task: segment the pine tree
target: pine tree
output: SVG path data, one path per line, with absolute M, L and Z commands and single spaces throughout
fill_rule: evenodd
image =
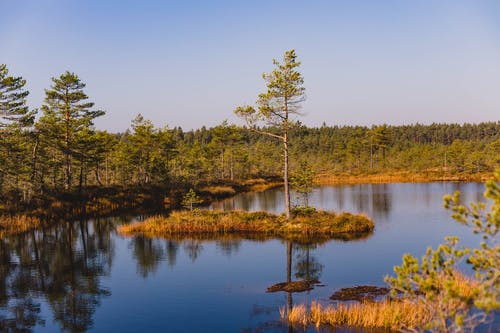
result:
M 190 209 L 192 211 L 196 205 L 197 205 L 203 202 L 203 200 L 197 195 L 195 191 L 191 188 L 188 193 L 186 193 L 183 197 L 182 203 L 183 207 Z
M 45 90 L 46 96 L 45 103 L 42 107 L 43 114 L 37 126 L 49 143 L 54 144 L 63 155 L 64 161 L 65 188 L 68 189 L 72 186 L 72 166 L 75 158 L 81 161 L 86 150 L 85 146 L 81 144 L 87 137 L 93 133 L 93 120 L 97 117 L 104 115 L 105 111 L 95 110 L 90 110 L 95 104 L 87 101 L 88 97 L 83 90 L 86 85 L 82 82 L 76 74 L 67 71 L 58 78 L 52 78 L 53 83 L 50 89 Z
M 283 143 L 284 167 L 283 173 L 285 196 L 285 212 L 287 219 L 290 219 L 290 214 L 291 206 L 290 201 L 289 178 L 289 156 L 288 151 L 289 137 L 288 139 L 289 130 L 293 123 L 292 115 L 299 115 L 298 111 L 305 98 L 305 88 L 302 86 L 304 81 L 302 75 L 296 69 L 301 63 L 297 61 L 297 57 L 294 50 L 290 50 L 285 52 L 282 64 L 274 58 L 273 63 L 276 67 L 271 73 L 264 73 L 263 77 L 267 84 L 267 92 L 259 94 L 257 105 L 257 109 L 251 106 L 243 106 L 237 107 L 234 111 L 238 116 L 245 120 L 248 125 L 255 131 L 278 139 Z M 257 122 L 264 121 L 268 125 L 278 127 L 281 133 L 277 134 L 270 131 L 262 131 L 257 128 Z
M 9 76 L 8 70 L 6 64 L 0 64 L 0 171 L 0 191 L 7 176 L 11 179 L 11 188 L 19 190 L 20 183 L 27 180 L 25 176 L 29 175 L 30 171 L 30 165 L 29 161 L 31 140 L 27 129 L 33 125 L 36 110 L 30 111 L 26 103 L 26 98 L 30 92 L 24 89 L 26 82 L 22 77 Z
M 0 64 L 0 129 L 10 126 L 23 127 L 28 127 L 32 125 L 36 111 L 30 111 L 26 103 L 26 98 L 30 92 L 24 89 L 26 82 L 22 77 L 17 77 L 9 76 L 7 66 L 4 64 Z

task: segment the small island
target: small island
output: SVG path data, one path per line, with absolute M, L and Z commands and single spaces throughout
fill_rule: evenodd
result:
M 232 235 L 250 238 L 276 238 L 303 242 L 316 241 L 324 241 L 332 239 L 349 240 L 365 238 L 374 232 L 374 222 L 365 215 L 357 215 L 345 212 L 337 213 L 322 211 L 312 208 L 306 211 L 292 211 L 292 217 L 288 221 L 284 215 L 277 215 L 265 212 L 195 210 L 175 211 L 168 216 L 157 216 L 151 217 L 142 222 L 119 226 L 118 233 L 128 236 L 140 234 L 152 237 L 168 237 L 175 236 L 185 238 L 204 236 L 209 238 L 224 235 Z

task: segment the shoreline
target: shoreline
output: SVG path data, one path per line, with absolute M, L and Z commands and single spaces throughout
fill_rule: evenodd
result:
M 190 186 L 185 185 L 171 190 L 160 186 L 150 185 L 144 186 L 88 188 L 80 193 L 72 192 L 48 193 L 37 197 L 30 205 L 20 206 L 0 204 L 0 226 L 3 236 L 15 235 L 51 225 L 48 221 L 51 217 L 102 217 L 118 215 L 124 213 L 131 214 L 135 211 L 145 213 L 159 213 L 173 211 L 181 206 L 182 197 Z M 491 178 L 491 173 L 456 175 L 448 175 L 440 173 L 430 173 L 424 174 L 404 172 L 384 173 L 367 175 L 323 174 L 318 175 L 314 181 L 315 185 L 381 184 L 386 183 L 417 183 L 450 181 L 457 182 L 482 182 Z M 232 197 L 238 194 L 248 192 L 262 192 L 272 188 L 280 187 L 284 184 L 278 177 L 265 179 L 259 178 L 238 182 L 223 182 L 201 186 L 197 190 L 203 201 L 204 206 L 216 201 Z M 14 226 L 5 226 L 5 221 L 13 222 L 12 215 L 17 217 Z
M 416 183 L 439 182 L 483 182 L 492 178 L 494 172 L 488 173 L 462 174 L 452 174 L 437 172 L 421 173 L 399 172 L 389 173 L 380 173 L 360 175 L 340 174 L 320 174 L 315 177 L 315 184 L 320 185 L 338 185 L 361 184 L 372 184 L 395 183 Z

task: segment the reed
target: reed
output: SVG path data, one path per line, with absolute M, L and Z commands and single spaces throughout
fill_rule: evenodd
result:
M 416 327 L 422 326 L 429 321 L 432 317 L 431 313 L 422 301 L 402 299 L 395 300 L 391 299 L 386 299 L 376 302 L 346 303 L 341 303 L 324 307 L 317 302 L 312 302 L 310 308 L 309 317 L 309 321 L 318 327 L 322 325 L 365 328 L 378 328 L 395 330 L 410 329 Z M 289 317 L 292 321 L 295 317 Z
M 298 216 L 288 221 L 281 215 L 276 215 L 264 212 L 224 211 L 194 210 L 196 211 L 179 211 L 173 212 L 168 217 L 162 216 L 151 217 L 143 222 L 120 226 L 117 231 L 124 235 L 144 234 L 151 237 L 162 236 L 211 234 L 216 235 L 227 234 L 254 235 L 258 234 L 271 237 L 301 241 L 312 240 L 318 241 L 324 239 L 352 239 L 365 237 L 373 232 L 374 224 L 369 218 L 363 215 L 355 215 L 348 213 L 337 214 L 323 211 L 318 211 L 306 216 Z
M 450 300 L 449 298 L 437 297 L 430 298 L 423 294 L 418 294 L 414 296 L 404 296 L 397 298 L 388 297 L 375 301 L 367 299 L 360 302 L 340 302 L 323 306 L 318 302 L 312 301 L 309 308 L 303 304 L 294 306 L 292 310 L 286 311 L 284 307 L 280 309 L 281 318 L 293 325 L 314 325 L 318 328 L 325 326 L 393 330 L 397 331 L 406 330 L 416 330 L 424 328 L 438 316 L 445 306 L 448 310 L 461 311 L 467 307 L 471 309 L 472 305 L 469 300 L 477 291 L 479 284 L 477 280 L 459 271 L 453 271 L 451 277 L 443 274 L 439 279 L 442 283 L 435 292 L 443 295 L 445 288 L 451 288 L 460 296 L 460 300 Z
M 314 301 L 311 304 L 309 309 L 303 304 L 295 305 L 288 311 L 283 307 L 279 309 L 281 319 L 294 326 L 299 326 L 306 327 L 313 324 L 318 330 L 323 326 L 375 329 L 393 330 L 397 331 L 422 326 L 433 317 L 426 307 L 423 302 L 417 301 L 385 299 L 377 302 L 365 301 L 361 303 L 340 303 L 336 305 L 331 305 L 323 306 L 319 303 Z

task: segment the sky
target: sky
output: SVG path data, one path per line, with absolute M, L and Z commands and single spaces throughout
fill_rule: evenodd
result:
M 29 105 L 35 109 L 43 105 L 44 89 L 50 88 L 51 80 L 68 70 L 76 73 L 86 85 L 85 91 L 97 109 L 106 110 L 106 115 L 96 120 L 96 127 L 114 132 L 126 130 L 135 116 L 140 113 L 159 127 L 181 127 L 185 129 L 215 126 L 225 120 L 241 124 L 232 111 L 239 105 L 256 103 L 257 95 L 267 89 L 261 73 L 273 70 L 272 58 L 280 59 L 286 50 L 296 49 L 308 99 L 303 103 L 300 121 L 308 126 L 335 125 L 413 124 L 481 122 L 500 120 L 500 0 L 391 0 L 295 1 L 263 0 L 241 1 L 219 0 L 192 1 L 130 0 L 0 0 L 0 62 L 7 65 L 11 75 L 25 77 L 30 92 Z

